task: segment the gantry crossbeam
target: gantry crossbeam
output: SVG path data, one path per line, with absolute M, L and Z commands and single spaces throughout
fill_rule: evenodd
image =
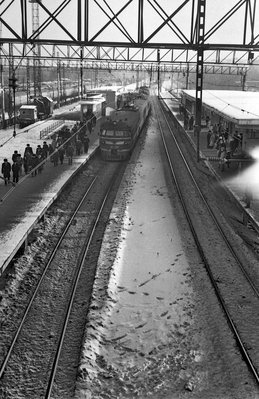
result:
M 157 62 L 157 51 L 160 51 L 160 66 L 173 63 L 177 64 L 194 62 L 198 49 L 204 51 L 204 61 L 213 64 L 225 64 L 244 65 L 258 62 L 257 52 L 259 51 L 259 13 L 256 7 L 257 0 L 232 0 L 224 1 L 206 0 L 206 29 L 204 33 L 202 42 L 197 40 L 197 29 L 200 11 L 198 0 L 65 0 L 35 0 L 39 5 L 39 25 L 37 29 L 33 29 L 30 16 L 32 4 L 25 0 L 1 0 L 0 5 L 0 21 L 2 25 L 0 43 L 2 50 L 1 56 L 9 58 L 9 44 L 13 44 L 13 55 L 15 60 L 20 60 L 24 57 L 35 57 L 37 45 L 41 46 L 41 59 L 52 60 L 58 58 L 66 61 L 103 61 L 149 63 Z

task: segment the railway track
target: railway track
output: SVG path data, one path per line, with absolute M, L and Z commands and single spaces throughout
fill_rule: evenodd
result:
M 61 235 L 58 239 L 35 287 L 16 331 L 12 333 L 12 338 L 7 345 L 8 349 L 1 360 L 0 379 L 0 390 L 2 397 L 8 398 L 19 397 L 34 398 L 43 397 L 47 398 L 60 397 L 64 394 L 73 396 L 74 385 L 76 377 L 78 360 L 87 313 L 90 302 L 97 261 L 103 234 L 114 198 L 126 165 L 119 163 L 105 164 L 99 160 L 99 164 L 97 168 L 88 165 L 76 180 L 76 185 L 80 188 L 81 198 L 67 219 L 66 225 Z M 71 194 L 64 193 L 67 200 L 67 206 L 71 206 L 71 196 L 74 190 L 72 184 L 70 188 Z
M 190 160 L 186 158 L 186 149 L 182 146 L 184 139 L 179 134 L 170 117 L 161 103 L 154 102 L 154 108 L 161 132 L 166 155 L 174 182 L 196 245 L 213 287 L 240 351 L 257 384 L 259 384 L 259 347 L 257 338 L 259 333 L 258 313 L 259 303 L 259 285 L 258 276 L 251 274 L 253 260 L 246 258 L 243 248 L 234 232 L 224 218 L 223 212 L 212 200 L 213 189 L 210 191 L 205 182 L 199 181 L 193 172 L 194 168 L 189 166 Z

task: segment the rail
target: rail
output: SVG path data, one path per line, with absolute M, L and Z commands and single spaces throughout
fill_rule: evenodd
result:
M 50 125 L 40 131 L 40 139 L 44 139 L 45 138 L 57 128 L 64 124 L 64 121 L 59 121 L 61 120 L 57 121 L 56 121 Z

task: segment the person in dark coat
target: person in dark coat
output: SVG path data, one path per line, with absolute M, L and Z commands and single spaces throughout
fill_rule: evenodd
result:
M 42 154 L 42 149 L 40 145 L 38 145 L 36 151 L 36 155 L 38 156 Z
M 18 153 L 17 157 L 16 161 L 17 161 L 19 168 L 19 177 L 22 171 L 23 161 L 23 159 L 20 153 L 19 155 Z
M 83 142 L 84 153 L 87 153 L 89 148 L 89 139 L 87 135 L 86 134 L 83 138 L 82 142 Z
M 18 155 L 18 151 L 16 150 L 15 150 L 12 156 L 12 160 L 14 163 L 17 159 Z
M 77 139 L 75 144 L 76 148 L 76 153 L 77 155 L 81 155 L 82 143 L 82 141 L 78 139 Z
M 33 152 L 32 147 L 31 148 L 30 144 L 27 144 L 24 152 L 24 158 L 27 154 L 31 154 L 32 156 Z
M 24 153 L 24 170 L 26 175 L 30 169 L 31 163 L 31 158 L 33 154 L 33 151 L 31 146 L 29 145 L 31 144 L 27 144 Z
M 32 154 L 30 160 L 30 170 L 32 170 L 34 171 L 30 174 L 33 176 L 36 176 L 37 174 L 37 169 L 35 169 L 37 166 L 39 162 L 39 160 L 36 154 Z M 34 168 L 35 170 L 33 170 Z
M 49 150 L 48 144 L 47 144 L 45 140 L 43 143 L 42 149 L 42 153 L 44 158 L 47 158 Z
M 37 163 L 38 167 L 37 170 L 38 174 L 41 174 L 44 168 L 44 162 L 43 162 L 45 159 L 43 155 L 43 153 L 37 156 Z
M 59 153 L 57 150 L 53 152 L 51 158 L 52 163 L 53 161 L 54 166 L 58 166 L 59 154 Z
M 8 161 L 9 160 L 5 158 L 3 164 L 2 162 L 2 167 L 1 172 L 2 172 L 5 183 L 6 186 L 10 181 L 11 165 Z
M 64 147 L 60 147 L 58 150 L 58 154 L 61 166 L 63 163 L 64 159 L 65 151 Z
M 18 163 L 17 160 L 13 163 L 12 167 L 13 181 L 13 183 L 18 183 L 19 179 L 19 172 L 20 168 Z
M 54 147 L 50 144 L 49 143 L 48 150 L 49 155 L 51 155 L 54 151 Z
M 71 143 L 69 143 L 67 148 L 66 149 L 66 155 L 68 158 L 68 164 L 71 165 L 72 163 L 72 159 L 74 151 L 73 146 L 72 147 Z

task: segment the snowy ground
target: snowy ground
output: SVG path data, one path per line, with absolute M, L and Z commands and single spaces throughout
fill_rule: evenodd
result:
M 233 347 L 230 359 L 225 360 L 224 355 L 227 351 L 225 346 L 233 346 L 230 333 L 216 301 L 211 295 L 211 288 L 194 247 L 188 231 L 181 222 L 181 212 L 173 198 L 165 179 L 164 162 L 159 149 L 159 140 L 156 129 L 149 128 L 141 155 L 129 165 L 119 194 L 117 198 L 103 242 L 93 294 L 93 298 L 80 362 L 76 398 L 98 399 L 105 398 L 164 398 L 177 399 L 181 398 L 212 399 L 243 398 L 246 389 L 240 376 L 244 373 L 243 365 Z M 225 362 L 234 363 L 232 376 L 227 372 Z

